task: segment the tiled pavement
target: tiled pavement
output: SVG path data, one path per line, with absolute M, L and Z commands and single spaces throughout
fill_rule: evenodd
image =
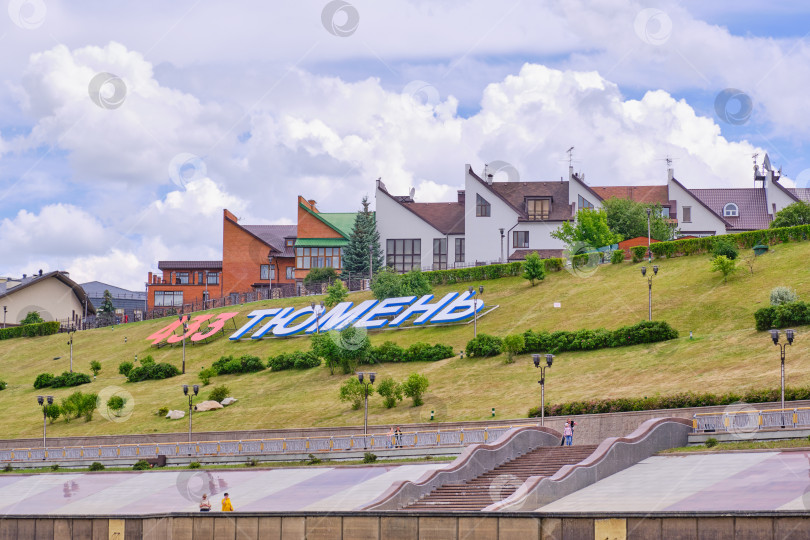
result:
M 551 512 L 594 512 L 707 511 L 808 510 L 810 503 L 810 452 L 769 452 L 710 454 L 700 454 L 685 456 L 653 456 L 627 469 L 539 509 Z

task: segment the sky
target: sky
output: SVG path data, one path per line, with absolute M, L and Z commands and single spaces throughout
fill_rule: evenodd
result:
M 381 178 L 395 195 L 415 188 L 417 202 L 452 200 L 463 185 L 465 163 L 478 170 L 495 161 L 509 163 L 523 180 L 555 180 L 568 174 L 568 148 L 573 147 L 573 165 L 591 185 L 665 184 L 668 157 L 678 179 L 688 187 L 753 187 L 753 154 L 768 155 L 787 185 L 810 187 L 810 109 L 805 102 L 810 80 L 810 2 L 594 0 L 524 1 L 447 0 L 443 1 L 300 0 L 295 2 L 180 0 L 171 1 L 5 0 L 0 14 L 0 277 L 64 269 L 78 282 L 96 280 L 139 291 L 160 260 L 220 260 L 223 207 L 248 224 L 294 224 L 297 195 L 316 200 L 322 212 L 358 211 L 363 195 L 374 196 L 374 179 Z

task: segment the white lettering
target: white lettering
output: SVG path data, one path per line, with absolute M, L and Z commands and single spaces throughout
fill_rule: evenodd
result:
M 423 314 L 414 321 L 413 325 L 421 325 L 425 323 L 447 304 L 457 297 L 459 293 L 449 293 L 435 304 L 428 304 L 434 297 L 432 294 L 423 296 L 392 321 L 388 327 L 398 327 L 406 320 L 415 314 L 419 313 Z
M 282 309 L 278 308 L 270 308 L 272 309 L 255 310 L 247 315 L 249 321 L 228 338 L 230 340 L 239 340 L 256 326 L 264 319 L 270 316 L 276 315 Z
M 416 300 L 416 296 L 407 296 L 409 297 L 388 298 L 383 300 L 374 308 L 367 313 L 354 324 L 355 327 L 363 327 L 372 329 L 383 328 L 389 321 L 385 319 L 376 319 L 376 317 L 389 315 L 395 315 L 401 311 L 404 307 L 411 304 Z
M 483 309 L 484 305 L 483 300 L 471 298 L 476 294 L 474 293 L 465 292 L 458 298 L 448 305 L 431 319 L 431 323 L 439 323 L 456 322 L 473 316 L 475 312 Z

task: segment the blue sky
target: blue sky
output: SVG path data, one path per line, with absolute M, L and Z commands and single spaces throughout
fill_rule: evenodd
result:
M 664 183 L 664 157 L 673 156 L 677 178 L 691 187 L 751 185 L 752 153 L 767 154 L 789 181 L 810 178 L 806 148 L 810 122 L 805 97 L 810 81 L 810 7 L 800 2 L 645 2 L 628 0 L 494 3 L 477 0 L 390 2 L 309 0 L 281 5 L 251 0 L 234 5 L 203 1 L 107 3 L 85 1 L 11 0 L 0 14 L 0 64 L 5 84 L 0 85 L 0 275 L 17 275 L 38 270 L 68 269 L 77 280 L 98 280 L 138 290 L 160 259 L 216 259 L 220 257 L 222 208 L 229 208 L 247 223 L 291 223 L 295 218 L 295 196 L 315 197 L 325 211 L 353 211 L 379 176 L 397 193 L 416 187 L 417 201 L 450 199 L 461 185 L 464 162 L 478 169 L 493 159 L 512 163 L 525 179 L 548 180 L 566 173 L 565 150 L 574 145 L 576 165 L 594 185 Z M 751 108 L 732 124 L 718 114 L 717 99 L 730 89 L 750 100 Z M 197 156 L 179 174 L 180 156 Z M 730 101 L 726 110 L 733 115 L 741 101 Z M 93 80 L 100 80 L 99 94 L 92 96 Z

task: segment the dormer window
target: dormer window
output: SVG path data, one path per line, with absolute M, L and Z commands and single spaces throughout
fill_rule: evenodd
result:
M 551 200 L 547 198 L 538 199 L 527 199 L 526 204 L 527 212 L 529 220 L 548 220 L 550 216 Z
M 294 239 L 286 239 L 285 245 L 287 246 L 285 247 L 293 247 L 294 245 Z
M 738 206 L 734 203 L 727 203 L 723 209 L 723 217 L 738 217 L 739 213 Z
M 490 217 L 491 213 L 491 207 L 490 203 L 486 200 L 478 193 L 476 196 L 476 217 Z

